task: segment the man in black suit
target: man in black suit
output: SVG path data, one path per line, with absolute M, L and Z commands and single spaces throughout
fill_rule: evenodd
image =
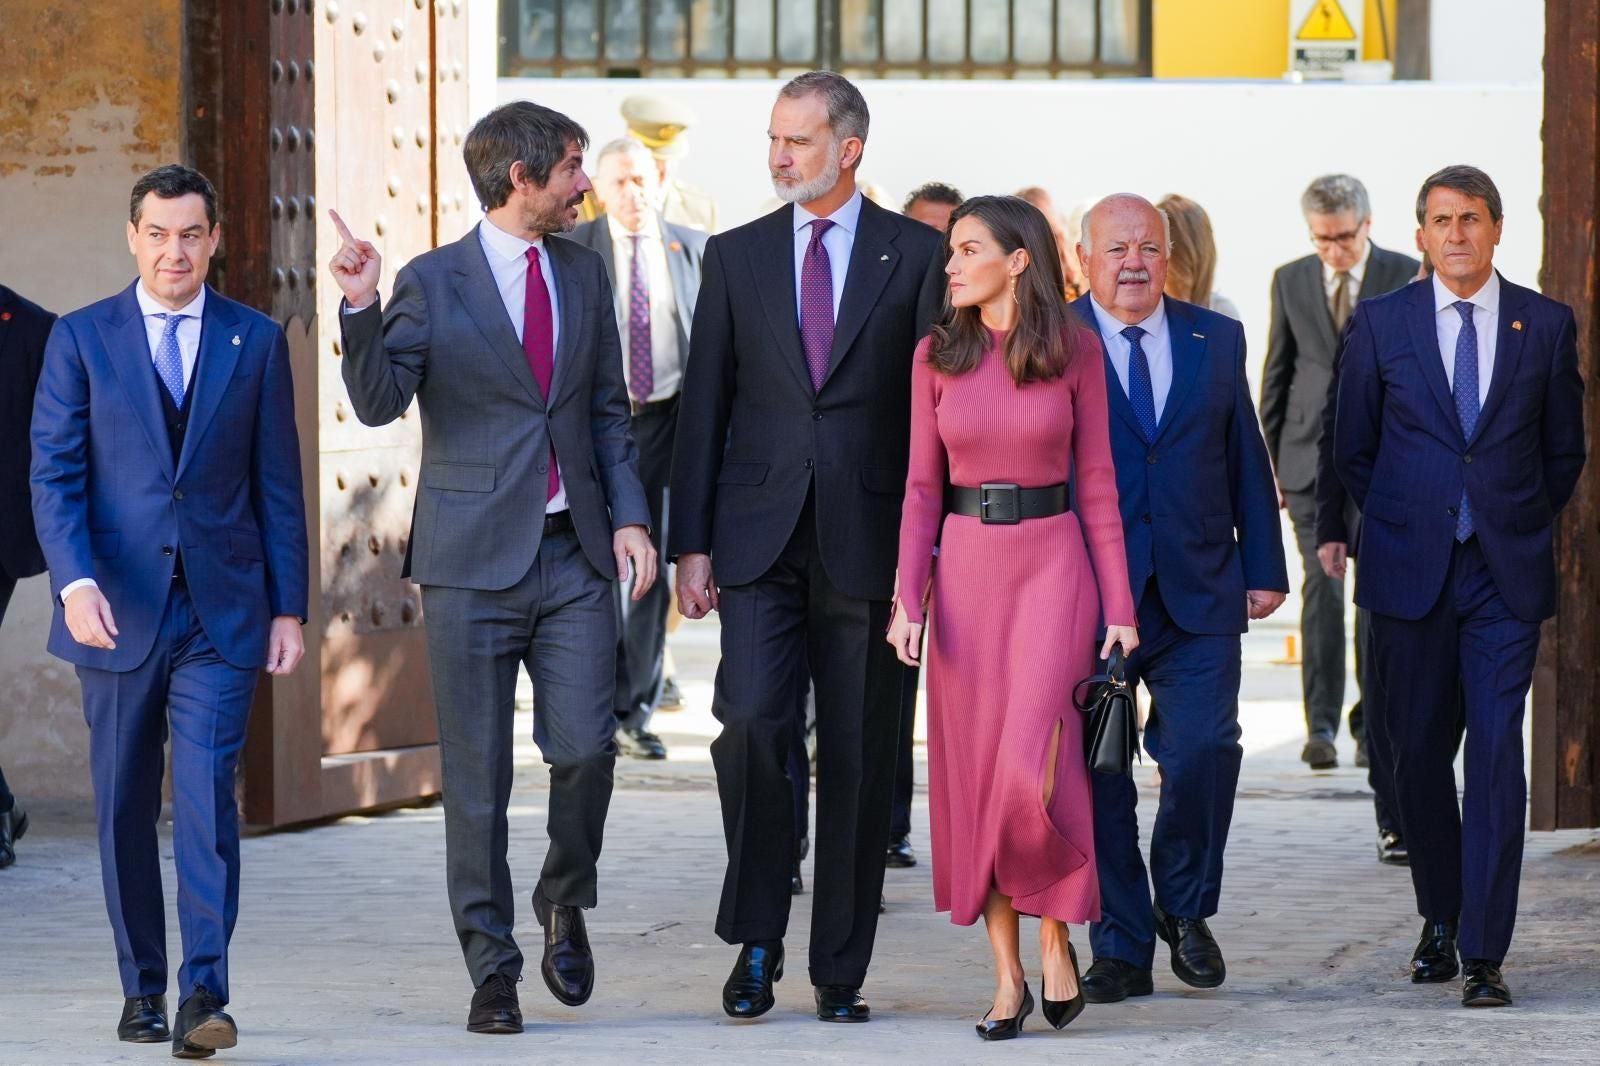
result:
M 31 509 L 29 479 L 30 451 L 29 429 L 35 388 L 42 368 L 45 343 L 57 317 L 0 284 L 0 512 L 7 516 L 0 524 L 0 623 L 4 617 L 17 580 L 45 572 L 46 564 L 36 537 Z M 14 864 L 14 843 L 25 834 L 29 823 L 27 813 L 17 802 L 0 771 L 0 870 Z
M 865 100 L 850 82 L 836 73 L 811 71 L 781 89 L 769 123 L 769 171 L 783 208 L 709 240 L 673 465 L 668 550 L 678 561 L 677 595 L 686 618 L 721 612 L 722 654 L 713 703 L 723 731 L 713 745 L 729 855 L 716 929 L 721 938 L 743 947 L 723 992 L 723 1009 L 734 1018 L 758 1017 L 773 1006 L 773 984 L 781 975 L 791 892 L 794 802 L 785 768 L 807 671 L 815 684 L 818 746 L 816 862 L 809 966 L 820 1020 L 865 1022 L 870 1011 L 859 993 L 871 955 L 882 886 L 903 672 L 886 642 L 909 445 L 909 379 L 913 352 L 942 300 L 941 239 L 936 230 L 867 202 L 855 188 L 869 122 Z
M 1301 758 L 1317 771 L 1338 766 L 1334 743 L 1343 709 L 1345 666 L 1343 581 L 1326 575 L 1318 559 L 1316 480 L 1318 449 L 1340 335 L 1358 301 L 1398 289 L 1415 277 L 1419 264 L 1413 257 L 1379 248 L 1370 240 L 1371 216 L 1368 194 L 1361 182 L 1349 175 L 1335 174 L 1316 178 L 1303 193 L 1301 204 L 1316 252 L 1281 267 L 1273 277 L 1268 349 L 1263 375 L 1260 414 L 1266 442 L 1275 467 L 1281 504 L 1289 511 L 1302 561 L 1302 686 L 1308 736 Z M 1351 714 L 1351 730 L 1358 740 L 1358 766 L 1367 763 L 1359 699 Z
M 703 231 L 663 221 L 652 206 L 658 195 L 657 168 L 647 148 L 632 138 L 620 138 L 602 147 L 596 157 L 594 192 L 605 213 L 573 231 L 573 239 L 601 254 L 611 281 L 632 417 L 631 428 L 640 456 L 640 478 L 650 507 L 652 540 L 659 552 L 664 546 L 665 506 L 681 389 L 706 237 Z M 617 653 L 616 742 L 620 752 L 636 758 L 665 759 L 666 745 L 648 728 L 663 691 L 663 664 L 670 589 L 663 580 L 654 584 L 636 605 L 620 596 L 621 632 Z

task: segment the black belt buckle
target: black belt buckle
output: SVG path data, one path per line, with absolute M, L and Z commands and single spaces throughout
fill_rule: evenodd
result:
M 1019 524 L 1022 519 L 1021 509 L 1020 486 L 1013 483 L 982 483 L 979 488 L 980 512 L 980 521 L 985 524 Z

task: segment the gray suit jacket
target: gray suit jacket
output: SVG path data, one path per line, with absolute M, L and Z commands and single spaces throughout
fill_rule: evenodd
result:
M 1280 487 L 1287 492 L 1310 491 L 1315 483 L 1323 410 L 1328 397 L 1339 341 L 1324 293 L 1320 260 L 1314 253 L 1285 265 L 1275 272 L 1272 284 L 1271 316 L 1259 414 Z M 1414 277 L 1420 265 L 1418 259 L 1373 245 L 1357 301 L 1382 295 L 1404 286 Z
M 559 289 L 560 328 L 549 404 L 543 398 L 498 292 L 476 229 L 458 241 L 417 256 L 398 272 L 389 306 L 340 316 L 344 342 L 343 377 L 357 415 L 365 425 L 383 425 L 401 416 L 415 395 L 421 412 L 424 451 L 404 574 L 421 584 L 494 591 L 512 586 L 528 573 L 540 547 L 552 439 L 578 537 L 588 561 L 604 576 L 615 579 L 611 533 L 624 525 L 650 525 L 649 510 L 639 480 L 611 289 L 600 257 L 561 236 L 545 239 Z
M 689 227 L 662 221 L 660 227 L 665 246 L 668 270 L 674 292 L 680 373 L 686 365 L 689 351 L 689 334 L 701 282 L 701 266 L 708 234 Z M 627 281 L 618 279 L 608 218 L 603 214 L 597 219 L 579 226 L 570 234 L 573 240 L 596 252 L 601 256 L 614 289 Z

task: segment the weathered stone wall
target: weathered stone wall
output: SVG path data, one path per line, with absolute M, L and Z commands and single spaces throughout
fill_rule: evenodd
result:
M 183 40 L 183 1 L 176 0 L 4 0 L 0 7 L 0 281 L 43 306 L 62 313 L 116 292 L 135 275 L 125 236 L 129 190 L 137 175 L 157 165 L 181 159 Z M 74 671 L 43 651 L 51 611 L 46 577 L 21 582 L 0 629 L 0 763 L 15 791 L 27 798 L 88 797 L 87 735 Z M 0 521 L 17 521 L 22 516 L 0 515 Z

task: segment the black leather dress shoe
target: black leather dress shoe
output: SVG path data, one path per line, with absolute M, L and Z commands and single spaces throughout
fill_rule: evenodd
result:
M 1084 997 L 1090 1003 L 1115 1003 L 1130 997 L 1149 996 L 1153 991 L 1152 971 L 1139 968 L 1123 960 L 1107 957 L 1096 959 L 1082 979 L 1081 986 Z
M 619 727 L 615 734 L 615 742 L 619 752 L 630 757 L 645 760 L 661 760 L 667 758 L 667 748 L 658 736 L 642 728 L 630 727 Z
M 1331 741 L 1315 737 L 1307 741 L 1302 751 L 1301 760 L 1309 765 L 1312 770 L 1330 770 L 1338 767 L 1337 749 Z
M 976 1026 L 977 1035 L 983 1040 L 992 1041 L 1013 1039 L 1021 1034 L 1025 1019 L 1032 1011 L 1035 1005 L 1031 991 L 1024 981 L 1023 997 L 1016 1015 L 1010 1018 L 994 1019 L 987 1014 Z
M 1387 864 L 1401 866 L 1409 866 L 1409 856 L 1407 847 L 1400 833 L 1391 829 L 1379 829 L 1377 849 L 1379 862 Z
M 1463 979 L 1462 1006 L 1471 1007 L 1489 1007 L 1508 1006 L 1512 1004 L 1511 994 L 1498 965 L 1488 960 L 1471 959 L 1462 961 Z
M 910 843 L 908 835 L 899 835 L 891 838 L 886 851 L 885 866 L 892 868 L 909 868 L 917 865 L 917 859 Z
M 1411 980 L 1415 983 L 1439 983 L 1452 980 L 1460 972 L 1457 954 L 1458 921 L 1425 923 L 1417 947 L 1411 959 Z
M 855 986 L 820 985 L 814 987 L 818 1019 L 822 1021 L 849 1023 L 870 1021 L 870 1008 Z
M 172 1055 L 179 1058 L 206 1058 L 221 1050 L 236 1046 L 238 1033 L 236 1023 L 223 1009 L 221 999 L 203 986 L 196 986 L 194 992 L 181 1002 L 172 1029 Z
M 474 1033 L 496 1035 L 518 1034 L 523 1032 L 523 1023 L 516 985 L 521 978 L 497 971 L 477 987 L 472 998 L 466 1030 Z
M 729 1016 L 740 1019 L 752 1019 L 767 1013 L 775 1003 L 774 985 L 783 975 L 784 951 L 781 942 L 771 941 L 744 944 L 722 991 L 723 1008 Z
M 12 808 L 0 814 L 0 870 L 10 866 L 15 862 L 14 844 L 24 836 L 29 826 L 29 817 L 19 802 L 13 798 Z
M 117 1030 L 118 1039 L 127 1042 L 150 1043 L 167 1041 L 171 1035 L 167 1019 L 165 995 L 127 997 Z
M 1222 984 L 1226 976 L 1226 969 L 1220 948 L 1203 919 L 1174 918 L 1156 907 L 1154 911 L 1157 934 L 1171 947 L 1171 963 L 1174 974 L 1185 983 L 1196 988 L 1213 988 Z
M 548 988 L 559 1001 L 568 1006 L 583 1005 L 592 995 L 595 973 L 593 957 L 581 908 L 553 903 L 544 895 L 541 882 L 533 893 L 533 904 L 537 919 L 544 928 L 545 942 L 541 973 Z

